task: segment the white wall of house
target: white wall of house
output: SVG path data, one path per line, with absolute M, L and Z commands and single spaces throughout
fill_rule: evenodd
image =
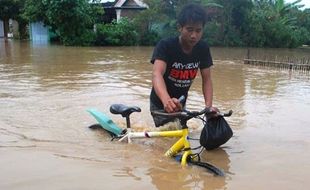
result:
M 4 36 L 4 28 L 3 21 L 0 20 L 0 38 L 3 38 Z
M 15 20 L 10 20 L 10 23 L 12 27 L 11 31 L 14 38 L 19 38 L 19 23 Z
M 116 20 L 118 23 L 121 17 L 121 12 L 122 10 L 121 9 L 117 9 L 116 12 Z
M 135 12 L 140 10 L 136 10 L 133 8 L 139 8 L 137 7 L 144 8 L 148 8 L 148 5 L 143 2 L 143 0 L 119 0 L 115 2 L 114 8 L 116 8 L 116 19 L 118 23 L 121 18 L 122 17 L 126 17 L 130 16 L 127 14 L 134 11 Z M 122 9 L 122 7 L 132 8 L 132 10 L 126 9 Z M 124 12 L 126 13 L 123 13 Z M 131 14 L 132 15 L 132 12 Z
M 30 37 L 33 42 L 40 43 L 48 43 L 49 41 L 49 35 L 48 28 L 41 22 L 37 22 L 33 23 L 30 23 Z

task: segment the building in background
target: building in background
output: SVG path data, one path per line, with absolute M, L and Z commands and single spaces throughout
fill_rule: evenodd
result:
M 4 38 L 4 25 L 2 20 L 0 20 L 0 38 Z
M 3 22 L 5 21 L 0 20 L 0 38 L 6 38 L 4 37 L 10 38 L 14 38 L 18 39 L 19 37 L 19 25 L 17 21 L 12 19 L 9 19 L 7 23 Z M 6 28 L 5 26 L 6 23 Z
M 110 2 L 102 3 L 102 5 L 104 9 L 104 13 L 102 21 L 105 23 L 109 23 L 113 21 L 114 19 L 118 22 L 122 17 L 133 18 L 139 11 L 147 9 L 148 7 L 143 1 L 139 0 L 117 0 L 114 2 Z
M 29 29 L 30 37 L 31 41 L 35 43 L 44 44 L 49 43 L 50 39 L 50 34 L 48 26 L 46 26 L 42 23 L 44 22 L 32 22 L 34 23 L 30 23 Z
M 114 6 L 116 11 L 116 18 L 118 22 L 122 17 L 133 18 L 137 12 L 148 8 L 148 7 L 146 4 L 139 0 L 118 0 Z

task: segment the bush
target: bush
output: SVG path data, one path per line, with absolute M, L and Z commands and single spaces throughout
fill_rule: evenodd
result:
M 155 45 L 160 39 L 160 37 L 157 32 L 153 31 L 148 31 L 146 32 L 140 36 L 139 45 Z
M 117 23 L 115 19 L 112 23 L 106 24 L 98 24 L 96 27 L 96 44 L 99 45 L 125 46 L 136 45 L 138 44 L 138 35 L 132 22 L 127 18 L 123 18 L 118 22 Z

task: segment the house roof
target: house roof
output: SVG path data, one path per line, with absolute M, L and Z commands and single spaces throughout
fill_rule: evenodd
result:
M 132 5 L 126 5 L 126 4 L 129 0 L 117 0 L 115 3 L 114 7 L 117 8 L 130 8 L 128 7 L 133 8 L 148 8 L 148 5 L 143 2 L 144 1 L 138 0 L 130 0 L 133 2 L 137 5 L 136 6 Z

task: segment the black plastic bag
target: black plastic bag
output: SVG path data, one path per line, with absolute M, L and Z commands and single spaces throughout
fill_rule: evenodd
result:
M 221 116 L 220 116 L 208 119 L 206 123 L 201 132 L 200 139 L 200 144 L 207 150 L 211 150 L 217 148 L 225 143 L 233 136 L 233 132 L 226 120 Z

